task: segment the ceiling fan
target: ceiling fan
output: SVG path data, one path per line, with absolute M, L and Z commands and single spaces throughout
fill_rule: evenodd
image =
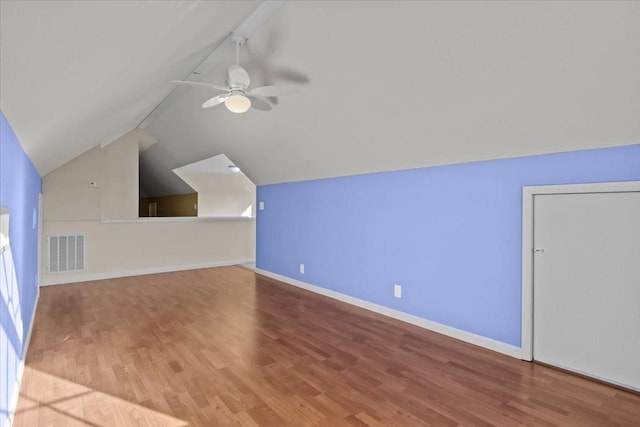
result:
M 250 77 L 246 70 L 239 65 L 239 48 L 247 41 L 245 36 L 233 34 L 232 39 L 236 46 L 236 63 L 230 66 L 227 70 L 228 74 L 226 86 L 200 82 L 182 81 L 172 81 L 172 83 L 201 86 L 208 87 L 224 93 L 215 96 L 207 100 L 202 104 L 202 108 L 209 108 L 224 103 L 228 110 L 235 113 L 243 113 L 247 111 L 252 107 L 258 110 L 267 111 L 271 110 L 273 106 L 267 98 L 284 96 L 293 94 L 297 92 L 297 88 L 290 86 L 265 86 L 249 89 L 250 83 Z

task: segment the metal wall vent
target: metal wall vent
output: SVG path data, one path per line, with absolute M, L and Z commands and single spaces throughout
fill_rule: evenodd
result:
M 48 269 L 49 273 L 76 271 L 84 270 L 85 266 L 85 236 L 81 234 L 76 235 L 54 235 L 48 236 Z

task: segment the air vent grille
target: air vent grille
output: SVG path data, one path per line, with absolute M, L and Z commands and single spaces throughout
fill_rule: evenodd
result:
M 80 271 L 85 269 L 85 236 L 81 234 L 73 235 L 54 235 L 48 236 L 48 272 L 53 273 L 75 271 Z

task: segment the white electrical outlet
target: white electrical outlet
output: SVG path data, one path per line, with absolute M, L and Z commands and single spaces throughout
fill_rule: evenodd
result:
M 305 268 L 304 264 L 301 263 L 299 266 L 299 270 L 301 274 L 304 274 L 305 272 Z
M 394 297 L 397 298 L 402 298 L 402 289 L 401 285 L 397 284 L 394 284 Z
M 264 203 L 265 202 L 261 201 L 259 203 L 259 210 L 264 210 Z

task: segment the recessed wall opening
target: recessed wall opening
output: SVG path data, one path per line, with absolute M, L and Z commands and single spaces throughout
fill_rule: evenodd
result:
M 173 173 L 163 173 L 171 169 L 166 163 L 167 156 L 158 145 L 153 146 L 156 140 L 144 140 L 140 142 L 139 159 L 139 217 L 198 217 L 198 196 L 197 191 Z
M 139 205 L 139 217 L 194 217 L 198 216 L 198 194 L 194 192 L 195 193 L 175 194 L 156 196 L 149 196 L 145 197 L 141 195 Z
M 182 217 L 186 216 L 201 217 L 255 217 L 256 186 L 242 171 L 240 167 L 225 155 L 220 154 L 172 170 L 178 182 L 170 188 L 161 188 L 143 175 L 144 164 L 141 157 L 140 170 L 140 194 L 139 217 Z

